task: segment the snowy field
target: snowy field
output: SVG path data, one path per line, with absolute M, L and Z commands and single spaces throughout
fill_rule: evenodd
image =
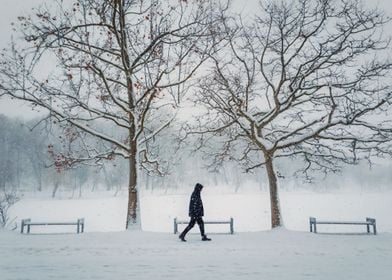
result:
M 270 230 L 268 194 L 260 192 L 256 194 L 215 194 L 207 192 L 202 194 L 207 220 L 234 217 L 235 235 L 223 234 L 229 230 L 227 225 L 212 227 L 207 224 L 207 234 L 214 240 L 202 243 L 197 229 L 187 236 L 188 242 L 182 243 L 173 232 L 173 217 L 186 218 L 189 195 L 142 195 L 141 202 L 142 231 L 134 230 L 124 231 L 126 200 L 122 197 L 79 199 L 23 199 L 10 209 L 11 221 L 7 228 L 19 227 L 13 231 L 0 231 L 0 280 L 86 279 L 252 279 L 329 280 L 352 279 L 360 280 L 371 279 L 391 279 L 392 267 L 392 220 L 390 216 L 392 209 L 392 192 L 374 193 L 339 193 L 331 194 L 288 192 L 281 193 L 282 212 L 286 228 Z M 364 234 L 365 226 L 333 227 L 319 227 L 320 231 L 328 234 L 309 234 L 308 216 L 325 219 L 348 220 L 362 220 L 367 216 L 376 218 L 379 232 L 377 236 Z M 86 233 L 77 235 L 75 227 L 32 227 L 32 235 L 23 235 L 19 233 L 20 218 L 30 218 L 34 221 L 74 221 L 83 216 L 86 220 Z M 330 234 L 336 232 L 352 234 Z
M 392 209 L 392 191 L 367 193 L 359 192 L 315 193 L 311 192 L 281 192 L 280 196 L 283 219 L 286 229 L 298 231 L 309 231 L 309 215 L 320 219 L 335 220 L 363 220 L 367 217 L 376 218 L 378 231 L 392 233 L 392 221 L 391 217 Z M 104 232 L 121 231 L 125 229 L 126 203 L 125 196 L 120 197 L 98 197 L 87 199 L 22 199 L 10 209 L 10 221 L 9 228 L 20 226 L 20 219 L 30 218 L 34 221 L 74 221 L 84 216 L 86 225 L 85 232 Z M 270 210 L 269 197 L 267 192 L 232 194 L 216 193 L 207 190 L 202 193 L 206 220 L 228 220 L 233 216 L 235 232 L 250 232 L 270 230 Z M 141 226 L 144 231 L 173 233 L 173 219 L 176 217 L 180 219 L 187 219 L 189 195 L 162 195 L 143 194 L 140 199 L 141 211 Z M 342 231 L 346 232 L 355 231 L 363 232 L 363 227 L 353 226 L 319 226 L 320 231 L 331 232 Z M 69 226 L 64 228 L 48 227 L 41 228 L 37 227 L 32 228 L 32 232 L 74 232 Z M 207 225 L 207 231 L 220 232 L 228 232 L 229 228 L 223 225 L 217 226 Z

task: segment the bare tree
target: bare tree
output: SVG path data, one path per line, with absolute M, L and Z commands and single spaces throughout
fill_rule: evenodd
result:
M 2 228 L 6 226 L 7 222 L 9 222 L 9 219 L 8 212 L 11 206 L 16 203 L 19 199 L 16 194 L 15 190 L 12 190 L 0 189 L 0 228 Z
M 0 162 L 0 188 L 5 189 L 7 185 L 12 186 L 15 190 L 21 187 L 23 178 L 25 177 L 30 166 L 26 163 L 26 159 L 25 153 L 21 152 L 28 148 L 27 143 L 33 139 L 29 136 L 26 127 L 22 122 L 13 119 L 9 119 L 2 115 L 0 115 L 0 155 L 1 153 Z
M 211 38 L 219 31 L 220 12 L 224 9 L 213 0 L 189 1 L 169 1 L 151 0 L 147 1 L 125 0 L 104 1 L 94 0 L 76 1 L 71 7 L 62 1 L 56 1 L 52 7 L 42 7 L 33 15 L 19 18 L 21 30 L 26 41 L 21 47 L 13 47 L 10 52 L 3 53 L 0 75 L 0 96 L 5 94 L 15 98 L 27 101 L 50 112 L 50 117 L 60 124 L 68 123 L 78 130 L 103 140 L 107 144 L 98 150 L 96 146 L 85 145 L 83 155 L 70 154 L 67 163 L 89 160 L 111 159 L 118 155 L 129 160 L 129 195 L 127 224 L 136 222 L 137 214 L 137 171 L 139 162 L 144 168 L 158 170 L 157 159 L 151 158 L 146 144 L 168 126 L 175 116 L 176 107 L 191 85 L 192 79 L 198 69 L 216 48 L 217 40 Z M 113 127 L 110 131 L 99 129 L 102 124 Z M 48 72 L 46 68 L 52 69 L 49 74 L 43 74 Z
M 226 49 L 213 56 L 214 63 L 208 77 L 201 81 L 200 96 L 197 101 L 206 107 L 199 119 L 200 128 L 192 133 L 200 134 L 203 146 L 208 144 L 207 132 L 221 137 L 221 149 L 214 154 L 212 163 L 216 165 L 230 159 L 240 162 L 248 171 L 265 166 L 269 185 L 271 205 L 271 225 L 275 227 L 282 225 L 278 194 L 278 181 L 274 163 L 280 157 L 296 157 L 304 162 L 302 171 L 306 176 L 317 170 L 324 172 L 339 170 L 342 163 L 355 164 L 359 159 L 390 154 L 390 144 L 392 133 L 391 117 L 388 112 L 392 101 L 390 80 L 385 79 L 390 75 L 391 63 L 385 54 L 389 47 L 389 39 L 383 36 L 383 27 L 391 20 L 376 9 L 366 9 L 360 1 L 354 0 L 341 1 L 327 0 L 297 0 L 293 1 L 270 1 L 261 7 L 261 11 L 253 22 L 225 21 L 228 38 Z
M 36 182 L 37 186 L 36 188 L 38 191 L 42 191 L 44 176 L 45 178 L 45 164 L 47 160 L 47 143 L 48 135 L 39 122 L 33 120 L 26 123 L 26 130 L 25 134 L 24 143 L 25 148 L 23 148 L 25 155 L 30 163 L 31 165 L 31 173 Z

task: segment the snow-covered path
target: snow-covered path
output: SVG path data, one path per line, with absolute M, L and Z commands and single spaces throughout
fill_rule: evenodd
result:
M 194 234 L 187 236 L 188 242 L 182 244 L 174 234 L 135 231 L 104 233 L 63 234 L 22 235 L 16 232 L 0 231 L 0 278 L 6 280 L 85 279 L 226 279 L 281 279 L 300 280 L 309 279 L 316 280 L 354 279 L 358 280 L 373 279 L 390 279 L 392 271 L 392 233 L 383 233 L 377 236 L 367 235 L 331 235 L 315 234 L 278 229 L 278 230 L 230 235 L 211 235 L 213 242 L 201 242 L 198 235 Z

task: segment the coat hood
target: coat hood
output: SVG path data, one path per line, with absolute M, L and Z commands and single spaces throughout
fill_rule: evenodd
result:
M 199 192 L 203 189 L 203 185 L 202 185 L 199 183 L 198 182 L 195 186 L 194 190 L 195 192 Z

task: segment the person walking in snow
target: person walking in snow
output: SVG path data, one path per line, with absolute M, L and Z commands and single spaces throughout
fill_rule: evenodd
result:
M 189 210 L 190 221 L 188 225 L 184 230 L 179 236 L 179 239 L 184 242 L 186 242 L 185 237 L 186 234 L 192 229 L 196 222 L 198 224 L 202 238 L 202 241 L 208 241 L 212 240 L 205 235 L 204 227 L 204 223 L 202 218 L 204 214 L 203 202 L 202 202 L 200 193 L 204 186 L 198 183 L 197 183 L 192 194 L 190 199 Z

